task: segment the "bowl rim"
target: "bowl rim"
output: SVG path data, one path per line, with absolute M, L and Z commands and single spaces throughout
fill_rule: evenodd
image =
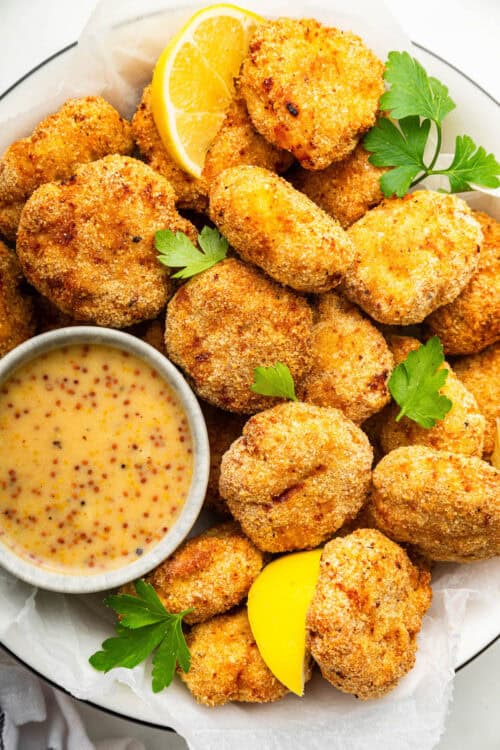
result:
M 57 349 L 79 344 L 91 344 L 113 347 L 137 356 L 153 368 L 175 393 L 187 418 L 193 445 L 193 472 L 187 498 L 181 512 L 174 523 L 157 544 L 136 560 L 121 567 L 106 572 L 86 575 L 53 571 L 23 558 L 0 541 L 0 565 L 18 578 L 34 586 L 61 593 L 87 594 L 114 588 L 134 580 L 148 573 L 173 553 L 190 532 L 202 508 L 209 476 L 210 454 L 206 424 L 198 401 L 184 377 L 169 359 L 149 344 L 124 331 L 107 328 L 82 325 L 63 328 L 40 334 L 25 341 L 6 354 L 0 361 L 0 387 L 18 369 L 41 355 Z

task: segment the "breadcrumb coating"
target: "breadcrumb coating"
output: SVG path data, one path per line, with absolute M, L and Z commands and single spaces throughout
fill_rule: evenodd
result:
M 299 402 L 287 402 L 253 416 L 244 427 L 242 436 L 234 442 L 221 461 L 220 493 L 226 500 L 232 514 L 240 523 L 244 531 L 261 550 L 272 552 L 280 552 L 313 548 L 332 536 L 341 525 L 354 517 L 365 501 L 370 484 L 372 453 L 367 436 L 339 411 Z
M 351 421 L 359 424 L 384 407 L 391 400 L 387 383 L 393 368 L 393 357 L 382 334 L 359 312 L 358 308 L 333 291 L 319 297 L 316 305 L 312 341 L 312 369 L 301 382 L 298 389 L 302 400 L 322 406 L 339 408 Z
M 412 543 L 423 556 L 435 561 L 466 562 L 490 558 L 500 554 L 500 472 L 481 459 L 414 445 L 394 450 L 382 459 L 373 472 L 373 492 L 368 508 L 378 528 L 396 541 Z
M 307 617 L 307 644 L 324 677 L 337 688 L 364 700 L 380 697 L 391 691 L 399 681 L 414 666 L 417 647 L 417 636 L 422 626 L 422 619 L 430 604 L 432 596 L 429 573 L 413 565 L 403 549 L 376 530 L 360 529 L 347 536 L 329 541 L 322 553 L 318 583 Z
M 134 145 L 130 126 L 109 103 L 99 96 L 88 96 L 82 98 L 70 99 L 55 113 L 41 121 L 30 136 L 15 142 L 6 150 L 0 161 L 0 232 L 11 242 L 15 241 L 17 229 L 24 203 L 34 191 L 44 183 L 68 179 L 73 173 L 77 165 L 97 160 L 109 154 L 131 154 Z
M 308 170 L 298 167 L 287 175 L 296 189 L 304 193 L 327 213 L 334 218 L 346 229 L 365 214 L 370 209 L 378 205 L 384 199 L 380 186 L 380 178 L 388 169 L 373 166 L 369 161 L 370 154 L 359 144 L 348 157 L 340 162 L 335 162 L 325 169 L 317 171 Z
M 419 444 L 438 450 L 443 450 L 470 456 L 482 457 L 485 428 L 485 420 L 473 395 L 458 378 L 446 361 L 441 367 L 448 369 L 448 377 L 440 393 L 452 401 L 452 408 L 442 419 L 437 421 L 435 426 L 429 429 L 421 427 L 411 419 L 404 417 L 397 423 L 396 418 L 401 408 L 395 403 L 390 404 L 380 416 L 380 430 L 379 439 L 382 450 L 386 453 L 403 446 Z M 405 360 L 410 351 L 418 349 L 421 344 L 418 340 L 410 337 L 390 336 L 389 343 L 396 365 Z
M 346 231 L 359 253 L 359 261 L 348 274 L 343 287 L 346 296 L 379 322 L 391 325 L 407 325 L 420 322 L 435 309 L 453 300 L 465 287 L 478 265 L 482 234 L 480 227 L 466 203 L 456 196 L 422 189 L 407 195 L 402 199 L 388 199 L 367 213 Z
M 469 282 L 455 299 L 432 313 L 426 322 L 431 332 L 438 335 L 447 354 L 473 354 L 500 340 L 500 223 L 485 213 L 475 211 L 473 215 L 480 225 L 484 236 L 479 259 L 479 265 Z
M 259 24 L 252 36 L 248 54 L 243 63 L 238 87 L 246 101 L 250 116 L 257 130 L 270 142 L 291 152 L 306 169 L 323 169 L 333 162 L 342 160 L 354 149 L 361 135 L 374 125 L 380 97 L 384 91 L 382 63 L 364 44 L 360 38 L 352 33 L 324 26 L 312 19 L 279 18 Z
M 213 527 L 183 543 L 174 553 L 150 573 L 146 579 L 154 588 L 160 599 L 168 611 L 177 613 L 193 607 L 194 611 L 184 617 L 186 623 L 191 624 L 207 620 L 215 615 L 224 613 L 242 602 L 263 567 L 263 555 L 242 532 L 238 524 L 233 522 L 228 522 Z M 122 590 L 132 594 L 131 583 Z
M 23 293 L 21 288 L 23 277 L 19 263 L 14 253 L 0 240 L 0 358 L 16 346 L 35 334 L 35 326 L 32 301 L 30 297 Z
M 37 189 L 27 202 L 22 215 L 18 234 L 17 251 L 26 277 L 37 289 L 66 314 L 98 325 L 122 328 L 157 316 L 166 304 L 170 289 L 167 271 L 158 261 L 153 237 L 157 230 L 166 228 L 187 233 L 193 240 L 198 236 L 193 226 L 175 211 L 173 190 L 167 181 L 141 162 L 129 157 L 113 155 L 77 168 L 75 173 L 65 184 L 49 183 Z
M 255 367 L 275 365 L 278 361 L 288 366 L 294 379 L 298 381 L 310 365 L 310 342 L 312 323 L 312 311 L 306 300 L 268 279 L 256 269 L 232 258 L 223 261 L 195 277 L 179 289 L 168 305 L 166 327 L 166 344 L 169 357 L 185 371 L 198 395 L 222 409 L 242 413 L 250 413 L 272 406 L 273 399 L 253 393 L 251 389 Z
M 217 616 L 208 621 L 194 626 L 186 636 L 187 644 L 191 654 L 191 669 L 186 673 L 178 671 L 180 677 L 198 702 L 208 706 L 223 705 L 231 701 L 254 703 L 266 703 L 278 700 L 288 692 L 287 688 L 277 680 L 265 664 L 259 652 L 249 624 L 246 607 L 229 614 Z
M 260 267 L 275 280 L 300 292 L 322 293 L 338 285 L 342 276 L 352 264 L 355 256 L 355 249 L 340 225 L 317 206 L 305 195 L 294 189 L 288 182 L 267 170 L 258 167 L 242 166 L 228 169 L 221 173 L 211 186 L 210 195 L 210 217 L 243 259 Z
M 207 428 L 210 450 L 210 470 L 204 506 L 207 510 L 214 511 L 220 515 L 231 515 L 224 499 L 220 497 L 219 488 L 220 468 L 222 457 L 232 444 L 241 434 L 245 423 L 246 417 L 216 408 L 205 402 L 201 402 L 200 405 L 202 409 Z
M 500 342 L 477 354 L 456 359 L 453 364 L 454 369 L 458 377 L 465 387 L 473 394 L 486 421 L 483 451 L 483 456 L 488 459 L 494 450 L 496 429 L 496 420 L 500 418 Z

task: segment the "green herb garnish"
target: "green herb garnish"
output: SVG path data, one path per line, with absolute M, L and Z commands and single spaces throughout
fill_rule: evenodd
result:
M 278 361 L 274 366 L 262 367 L 256 367 L 254 370 L 254 381 L 251 387 L 252 392 L 262 395 L 278 397 L 294 401 L 298 401 L 295 391 L 294 380 L 288 367 Z
M 448 370 L 440 367 L 444 361 L 443 349 L 439 338 L 435 336 L 425 344 L 408 354 L 407 358 L 394 369 L 388 384 L 392 397 L 401 408 L 396 421 L 405 416 L 427 429 L 431 428 L 449 412 L 452 407 L 452 401 L 439 393 L 445 383 L 448 376 Z
M 219 232 L 216 228 L 205 226 L 198 236 L 198 243 L 201 250 L 196 247 L 186 234 L 179 232 L 175 233 L 168 229 L 157 231 L 155 235 L 155 246 L 159 253 L 158 259 L 162 264 L 171 268 L 181 268 L 181 270 L 173 274 L 173 278 L 187 279 L 208 269 L 225 258 L 229 247 L 228 242 Z
M 182 621 L 185 615 L 192 611 L 191 609 L 175 614 L 168 612 L 161 602 L 152 586 L 143 580 L 135 581 L 136 596 L 125 594 L 111 595 L 103 602 L 123 617 L 115 627 L 117 636 L 103 641 L 102 650 L 90 656 L 89 662 L 95 669 L 105 672 L 117 667 L 133 668 L 148 657 L 153 651 L 152 688 L 153 692 L 159 692 L 171 684 L 177 663 L 185 673 L 190 669 L 190 655 L 182 629 Z
M 364 138 L 364 147 L 372 154 L 368 160 L 376 166 L 393 168 L 380 178 L 381 189 L 386 197 L 393 195 L 401 197 L 413 186 L 430 175 L 441 175 L 449 179 L 450 193 L 471 190 L 473 185 L 488 188 L 500 187 L 500 165 L 492 154 L 487 154 L 483 147 L 478 147 L 469 136 L 456 136 L 454 157 L 450 165 L 444 169 L 434 169 L 441 150 L 443 118 L 457 106 L 449 96 L 447 87 L 433 77 L 428 76 L 421 64 L 406 52 L 389 52 L 384 78 L 390 85 L 390 89 L 381 97 L 380 108 L 390 112 L 391 120 L 383 116 Z M 432 124 L 436 132 L 436 148 L 430 161 L 426 163 L 424 155 Z

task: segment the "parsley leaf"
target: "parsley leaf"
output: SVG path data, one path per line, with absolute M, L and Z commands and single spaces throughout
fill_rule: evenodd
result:
M 153 691 L 157 692 L 168 686 L 172 681 L 177 663 L 185 673 L 190 669 L 190 655 L 182 629 L 182 619 L 192 610 L 187 610 L 177 614 L 172 614 L 165 609 L 152 586 L 141 579 L 135 583 L 136 596 L 125 594 L 111 595 L 105 600 L 105 604 L 123 616 L 115 628 L 117 635 L 104 641 L 101 650 L 90 657 L 89 662 L 95 669 L 105 672 L 117 667 L 134 668 L 154 651 L 153 662 L 152 683 Z
M 473 140 L 468 136 L 457 136 L 456 141 L 454 158 L 450 166 L 443 170 L 436 170 L 433 174 L 441 174 L 449 178 L 451 192 L 460 192 L 472 190 L 471 184 L 489 188 L 495 188 L 500 187 L 500 165 L 492 154 L 487 154 L 483 147 L 477 147 Z
M 226 257 L 228 249 L 228 241 L 216 229 L 205 226 L 198 236 L 198 243 L 201 249 L 200 251 L 183 232 L 173 232 L 169 229 L 156 231 L 155 236 L 155 246 L 159 253 L 158 260 L 166 267 L 181 268 L 181 270 L 173 274 L 173 278 L 187 279 L 208 269 Z
M 254 370 L 254 381 L 251 387 L 253 392 L 261 395 L 279 397 L 294 401 L 298 400 L 295 392 L 295 388 L 293 378 L 288 367 L 278 361 L 274 366 L 262 367 L 256 367 Z
M 396 421 L 405 416 L 414 421 L 421 426 L 428 429 L 432 427 L 449 412 L 452 407 L 452 401 L 439 393 L 445 383 L 448 376 L 448 370 L 440 367 L 444 361 L 443 349 L 439 338 L 435 336 L 425 344 L 408 354 L 407 358 L 394 369 L 388 384 L 391 394 L 396 402 L 401 408 Z

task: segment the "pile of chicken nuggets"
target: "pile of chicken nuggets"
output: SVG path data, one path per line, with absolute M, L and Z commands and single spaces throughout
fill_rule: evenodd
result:
M 310 21 L 282 18 L 257 25 L 235 86 L 235 98 L 210 148 L 200 180 L 185 174 L 165 150 L 153 118 L 149 85 L 130 124 L 99 95 L 70 100 L 4 153 L 0 163 L 0 319 L 0 356 L 34 333 L 80 322 L 126 329 L 152 343 L 180 367 L 201 400 L 211 443 L 211 471 L 205 506 L 222 517 L 216 525 L 187 542 L 147 577 L 170 612 L 194 608 L 186 619 L 192 669 L 180 675 L 198 701 L 211 706 L 233 701 L 269 702 L 288 692 L 261 659 L 247 619 L 245 600 L 253 582 L 273 555 L 324 546 L 317 588 L 307 618 L 306 677 L 316 661 L 324 677 L 338 689 L 365 699 L 386 695 L 414 665 L 419 629 L 431 599 L 430 572 L 435 561 L 468 563 L 500 554 L 500 472 L 491 465 L 500 400 L 500 224 L 455 196 L 422 189 L 400 198 L 384 199 L 378 182 L 384 170 L 371 165 L 361 139 L 375 123 L 383 90 L 383 65 L 358 36 Z M 405 417 L 399 421 L 387 384 L 394 367 L 431 335 L 438 335 L 447 357 L 448 378 L 441 392 L 453 401 L 451 411 L 428 430 Z M 183 232 L 196 242 L 197 227 L 212 222 L 228 240 L 229 257 L 181 285 L 157 259 L 153 236 L 160 228 Z M 290 368 L 299 400 L 286 402 L 251 391 L 254 369 L 279 362 Z

